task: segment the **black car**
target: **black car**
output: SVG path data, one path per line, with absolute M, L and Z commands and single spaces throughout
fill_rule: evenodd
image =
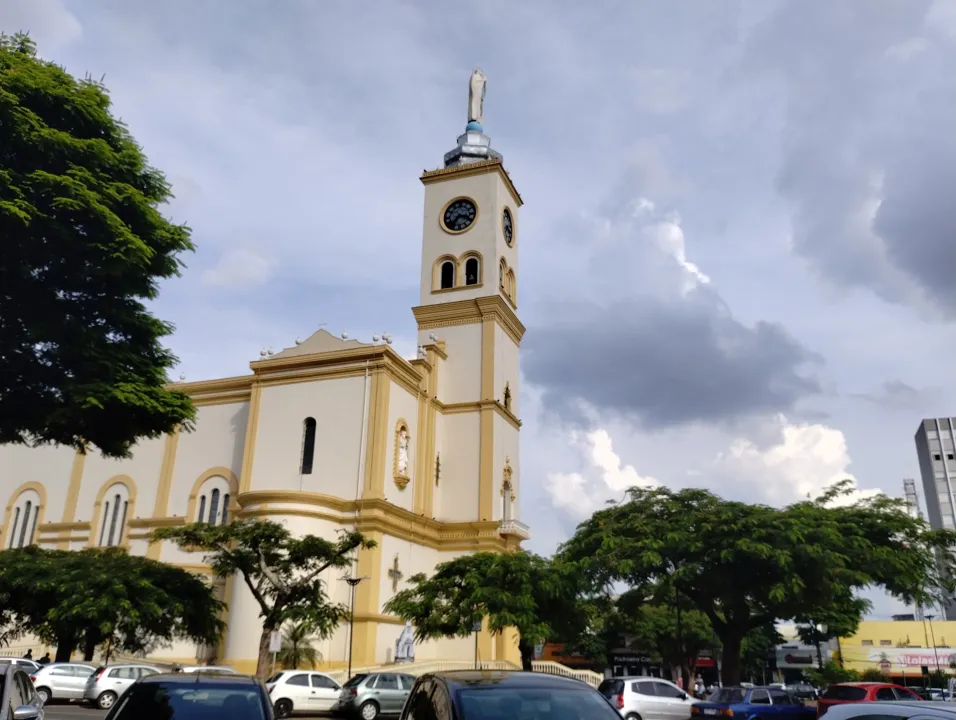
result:
M 107 720 L 204 720 L 208 718 L 235 720 L 274 720 L 272 706 L 266 689 L 258 679 L 241 675 L 227 675 L 196 673 L 177 673 L 146 676 L 136 681 L 121 697 L 106 716 Z
M 517 718 L 536 720 L 620 720 L 620 716 L 604 696 L 591 686 L 579 681 L 553 675 L 525 672 L 468 670 L 429 674 L 419 677 L 411 691 L 403 709 L 401 720 L 513 720 Z
M 43 720 L 44 716 L 43 704 L 35 690 L 29 676 L 19 665 L 0 665 L 0 720 Z

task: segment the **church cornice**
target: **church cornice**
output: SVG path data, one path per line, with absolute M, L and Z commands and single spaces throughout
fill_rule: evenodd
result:
M 421 330 L 481 322 L 486 319 L 495 319 L 515 343 L 519 345 L 526 329 L 510 306 L 501 296 L 497 295 L 445 303 L 419 306 L 411 308 Z
M 460 178 L 485 174 L 492 172 L 497 172 L 508 189 L 518 207 L 523 206 L 523 201 L 501 161 L 496 159 L 472 162 L 461 165 L 442 168 L 430 171 L 424 171 L 420 179 L 424 185 L 440 182 L 454 178 Z

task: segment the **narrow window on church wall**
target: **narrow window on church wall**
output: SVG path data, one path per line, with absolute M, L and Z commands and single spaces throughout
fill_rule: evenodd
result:
M 123 538 L 128 509 L 128 501 L 123 501 L 122 512 L 118 529 L 118 533 L 116 539 L 116 545 L 121 544 Z
M 515 286 L 516 284 L 515 275 L 513 270 L 509 269 L 508 272 L 508 286 L 507 293 L 509 298 L 514 302 L 516 297 L 516 290 Z
M 15 542 L 18 525 L 21 515 L 21 511 L 20 507 L 15 508 L 14 520 L 10 531 L 10 535 L 8 543 L 8 548 L 13 548 Z
M 33 545 L 36 531 L 36 527 L 38 520 L 39 510 L 40 510 L 39 506 L 35 506 L 33 513 L 33 518 L 31 523 L 30 528 L 29 534 L 27 538 L 27 546 Z
M 304 422 L 304 431 L 303 446 L 301 464 L 301 474 L 311 474 L 313 470 L 314 450 L 315 446 L 316 426 L 316 422 L 314 418 L 308 417 Z
M 27 501 L 23 515 L 23 519 L 20 530 L 17 547 L 21 549 L 24 545 L 26 538 L 26 534 L 27 528 L 30 523 L 31 515 L 32 503 L 31 501 Z
M 455 278 L 456 272 L 455 263 L 449 260 L 442 263 L 440 270 L 440 289 L 449 289 L 455 287 Z
M 506 268 L 506 261 L 502 258 L 499 264 L 499 289 L 503 291 L 505 290 Z
M 197 522 L 201 523 L 205 522 L 206 501 L 206 497 L 204 493 L 200 498 L 199 510 L 197 518 Z
M 119 514 L 119 505 L 121 501 L 121 496 L 117 493 L 114 497 L 113 506 L 107 543 L 108 546 L 114 546 L 114 537 Z
M 108 523 L 109 513 L 110 508 L 110 504 L 108 501 L 104 503 L 103 519 L 101 527 L 101 532 L 99 541 L 99 545 L 102 546 L 104 545 L 104 540 L 106 536 L 106 531 Z
M 480 276 L 480 263 L 478 258 L 474 257 L 471 257 L 466 260 L 465 267 L 465 285 L 470 286 L 479 284 Z
M 221 524 L 226 525 L 228 518 L 228 510 L 230 499 L 230 494 L 226 493 L 223 497 L 223 504 L 222 513 Z
M 211 494 L 210 507 L 209 520 L 211 524 L 216 525 L 219 507 L 220 493 L 219 489 L 213 489 Z

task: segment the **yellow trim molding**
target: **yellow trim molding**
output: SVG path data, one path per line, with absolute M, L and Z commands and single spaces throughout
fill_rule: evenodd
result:
M 511 307 L 499 294 L 492 296 L 430 305 L 418 306 L 412 309 L 418 324 L 418 329 L 423 330 L 482 322 L 486 319 L 491 319 L 498 323 L 514 342 L 519 346 L 526 329 Z
M 75 514 L 82 485 L 82 480 L 85 464 L 86 454 L 77 450 L 73 460 L 64 511 L 62 515 L 62 522 L 69 523 L 75 519 Z M 69 533 L 65 533 L 62 537 L 57 539 L 57 549 L 65 550 L 69 548 Z
M 169 500 L 179 439 L 179 430 L 178 427 L 175 431 L 166 435 L 158 485 L 152 514 L 152 518 L 163 518 L 167 516 Z M 149 544 L 145 555 L 152 560 L 160 560 L 163 542 L 158 541 Z
M 128 502 L 125 525 L 121 529 L 121 535 L 117 546 L 129 549 L 129 540 L 130 520 L 135 519 L 135 508 L 138 491 L 136 484 L 129 475 L 117 475 L 108 479 L 101 487 L 97 494 L 87 542 L 89 547 L 98 547 L 96 535 L 99 528 L 104 497 L 109 489 L 119 483 L 126 487 L 128 495 Z
M 523 202 L 509 175 L 500 160 L 492 159 L 457 166 L 442 168 L 430 171 L 425 171 L 420 178 L 421 182 L 426 185 L 453 179 L 480 175 L 490 173 L 498 173 L 501 179 L 519 208 Z
M 253 383 L 248 414 L 246 432 L 244 438 L 243 458 L 240 476 L 240 492 L 247 491 L 251 488 L 255 446 L 258 432 L 258 425 L 261 402 L 262 387 L 260 383 Z
M 447 201 L 442 208 L 438 216 L 438 222 L 441 229 L 445 232 L 452 235 L 460 235 L 472 229 L 478 222 L 480 215 L 480 208 L 476 200 L 468 196 L 456 196 Z M 447 210 L 450 205 L 461 200 L 471 203 L 475 210 L 475 217 L 468 226 L 461 230 L 454 230 L 446 226 L 444 222 L 444 216 Z
M 36 517 L 35 528 L 36 526 L 33 542 L 38 542 L 39 535 L 43 526 L 47 504 L 47 494 L 43 485 L 33 480 L 22 484 L 14 490 L 6 507 L 4 519 L 3 531 L 0 535 L 0 550 L 6 549 L 8 545 L 8 534 L 11 527 L 13 510 L 20 495 L 31 490 L 37 493 L 40 499 Z
M 377 370 L 371 373 L 368 421 L 366 432 L 366 440 L 365 473 L 363 497 L 370 499 L 384 499 L 385 461 L 389 433 L 388 424 L 388 416 L 391 384 L 390 377 L 382 370 Z

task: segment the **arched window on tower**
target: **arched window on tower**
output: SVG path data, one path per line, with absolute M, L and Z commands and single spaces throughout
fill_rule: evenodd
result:
M 507 275 L 507 294 L 513 304 L 516 302 L 516 280 L 514 270 L 509 268 Z
M 129 506 L 129 491 L 124 483 L 116 483 L 109 488 L 103 497 L 100 519 L 100 528 L 98 545 L 108 547 L 119 546 L 123 542 Z
M 476 257 L 469 257 L 465 263 L 465 285 L 467 286 L 478 285 L 480 281 L 480 260 Z
M 506 289 L 506 282 L 507 264 L 504 258 L 501 258 L 499 264 L 499 289 L 504 292 Z
M 301 460 L 301 474 L 311 474 L 313 470 L 314 451 L 315 447 L 316 429 L 316 422 L 314 418 L 309 417 L 304 420 L 303 442 Z
M 41 508 L 41 500 L 37 491 L 32 489 L 22 491 L 15 500 L 11 517 L 12 523 L 9 529 L 7 548 L 16 548 L 27 547 L 33 544 L 35 536 L 39 513 Z
M 451 260 L 447 260 L 441 264 L 440 271 L 440 289 L 449 289 L 455 287 L 456 275 L 456 269 L 455 262 Z

